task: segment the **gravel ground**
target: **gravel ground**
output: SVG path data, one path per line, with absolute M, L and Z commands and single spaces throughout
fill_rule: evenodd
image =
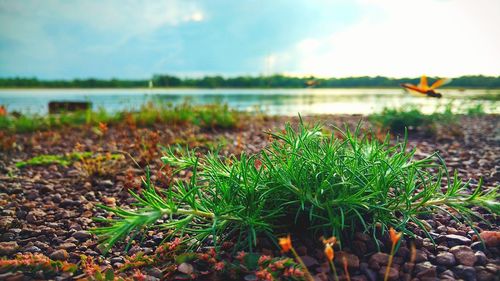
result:
M 242 151 L 257 152 L 267 144 L 267 136 L 264 131 L 281 129 L 285 121 L 297 122 L 297 118 L 277 117 L 250 119 L 237 129 L 201 131 L 198 127 L 157 125 L 150 128 L 112 127 L 103 135 L 96 134 L 96 128 L 72 128 L 47 132 L 5 135 L 2 141 L 5 150 L 0 150 L 0 256 L 11 258 L 18 253 L 42 253 L 56 260 L 79 261 L 81 255 L 100 257 L 97 240 L 88 230 L 96 226 L 91 218 L 108 216 L 94 205 L 101 203 L 109 205 L 129 205 L 133 201 L 126 190 L 139 187 L 139 178 L 144 172 L 127 156 L 121 160 L 114 160 L 102 166 L 102 175 L 89 177 L 85 173 L 93 164 L 63 166 L 59 165 L 15 167 L 15 163 L 42 154 L 65 154 L 76 150 L 120 153 L 126 151 L 142 166 L 149 164 L 153 173 L 153 179 L 159 185 L 169 180 L 160 172 L 159 153 L 154 144 L 168 145 L 176 143 L 201 148 L 200 152 L 223 143 L 222 154 L 238 153 Z M 415 263 L 410 263 L 410 241 L 403 241 L 394 260 L 394 265 L 390 272 L 392 280 L 500 280 L 499 217 L 492 215 L 484 215 L 491 225 L 479 221 L 474 223 L 480 232 L 491 231 L 492 239 L 488 241 L 486 248 L 478 241 L 470 227 L 460 223 L 442 212 L 425 218 L 437 243 L 433 245 L 420 229 L 414 229 L 421 236 L 413 241 L 417 247 Z M 409 147 L 417 147 L 417 156 L 422 157 L 436 151 L 440 152 L 450 169 L 456 169 L 460 177 L 472 179 L 472 187 L 476 187 L 481 177 L 486 188 L 497 187 L 500 181 L 500 117 L 491 115 L 478 117 L 459 117 L 459 125 L 452 128 L 440 127 L 436 136 L 429 137 L 419 132 L 409 132 Z M 374 240 L 365 234 L 357 233 L 354 240 L 341 252 L 337 252 L 335 261 L 340 263 L 342 255 L 347 258 L 352 280 L 381 280 L 387 264 L 389 244 L 387 238 L 381 238 L 384 253 L 377 252 Z M 140 252 L 153 253 L 163 238 L 162 233 L 150 232 L 141 243 L 136 243 L 126 253 L 120 244 L 101 260 L 102 265 L 109 264 L 116 268 L 123 264 L 125 256 Z M 305 239 L 296 242 L 306 264 L 318 280 L 327 280 L 328 267 L 322 252 Z M 321 116 L 307 119 L 316 119 L 339 126 L 346 122 L 353 126 L 360 120 L 361 116 Z M 31 278 L 20 274 L 0 272 L 0 279 L 20 280 Z M 149 279 L 162 278 L 162 271 L 154 268 L 148 271 Z M 270 253 L 277 254 L 276 249 L 271 249 Z M 33 278 L 44 279 L 43 274 Z

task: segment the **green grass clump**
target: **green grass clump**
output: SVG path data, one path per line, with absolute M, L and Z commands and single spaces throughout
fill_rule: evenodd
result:
M 415 107 L 410 108 L 404 108 L 400 109 L 392 108 L 384 108 L 382 112 L 370 115 L 369 119 L 384 129 L 389 129 L 394 132 L 404 132 L 406 128 L 411 129 L 415 129 L 425 124 L 429 125 L 435 121 L 428 115 L 423 114 L 419 109 Z
M 143 125 L 150 125 L 159 122 L 169 123 L 173 124 L 190 123 L 205 128 L 230 128 L 238 126 L 238 121 L 239 117 L 242 113 L 231 109 L 225 104 L 195 105 L 186 102 L 178 105 L 174 105 L 167 103 L 150 103 L 143 105 L 139 111 L 131 114 L 130 117 L 137 123 Z
M 369 116 L 369 120 L 382 129 L 389 130 L 394 133 L 404 133 L 407 129 L 411 131 L 414 130 L 420 130 L 429 134 L 435 134 L 437 125 L 457 125 L 457 115 L 452 110 L 452 105 L 451 103 L 444 106 L 443 110 L 438 105 L 432 114 L 424 114 L 417 106 L 407 105 L 400 108 L 385 108 L 379 113 L 374 113 Z
M 20 161 L 16 163 L 16 167 L 20 168 L 28 166 L 40 166 L 47 165 L 56 164 L 64 166 L 67 166 L 78 160 L 82 158 L 91 157 L 92 153 L 91 152 L 79 153 L 81 152 L 77 152 L 66 155 L 59 155 L 45 154 L 36 156 L 25 161 Z
M 419 216 L 441 210 L 467 219 L 476 214 L 471 211 L 470 206 L 481 206 L 495 213 L 500 211 L 497 189 L 483 193 L 480 185 L 472 194 L 469 190 L 469 182 L 464 182 L 455 175 L 451 178 L 437 153 L 421 160 L 414 159 L 415 149 L 409 151 L 404 140 L 391 145 L 388 138 L 382 142 L 361 133 L 359 127 L 354 133 L 347 129 L 327 135 L 322 132 L 322 126 L 308 127 L 301 122 L 296 130 L 288 125 L 283 133 L 272 134 L 273 140 L 267 149 L 256 155 L 243 154 L 225 159 L 212 152 L 201 157 L 192 150 L 168 151 L 162 160 L 178 172 L 184 170 L 193 171 L 189 180 L 178 180 L 161 191 L 153 186 L 148 176 L 143 180 L 145 187 L 140 194 L 131 193 L 138 200 L 137 210 L 103 207 L 118 217 L 102 220 L 109 225 L 94 230 L 101 238 L 107 249 L 130 234 L 134 236 L 143 229 L 154 226 L 174 234 L 189 235 L 190 245 L 195 246 L 205 242 L 220 245 L 222 241 L 233 240 L 239 249 L 255 249 L 259 237 L 266 236 L 272 238 L 290 232 L 340 237 L 348 237 L 353 231 L 363 231 L 374 236 L 384 233 L 390 226 L 410 234 L 406 226 L 409 221 L 421 226 L 426 231 Z M 154 224 L 162 218 L 165 222 Z
M 72 126 L 92 125 L 94 126 L 100 123 L 115 124 L 119 124 L 126 121 L 145 126 L 149 126 L 156 123 L 181 124 L 186 123 L 194 124 L 203 128 L 211 129 L 214 128 L 231 128 L 239 126 L 239 118 L 243 113 L 230 109 L 226 104 L 200 105 L 193 105 L 186 102 L 178 105 L 174 105 L 162 102 L 152 103 L 145 103 L 138 112 L 126 112 L 111 113 L 103 109 L 96 111 L 86 111 L 70 112 L 52 115 L 28 115 L 14 116 L 10 115 L 0 116 L 0 130 L 23 133 Z
M 41 166 L 46 165 L 57 164 L 63 166 L 68 166 L 74 162 L 89 159 L 95 156 L 93 152 L 73 152 L 65 155 L 61 155 L 45 154 L 36 156 L 25 161 L 20 161 L 16 163 L 16 167 L 20 168 L 28 166 Z M 123 156 L 120 154 L 110 154 L 110 158 L 114 160 L 119 158 Z
M 484 108 L 483 104 L 476 104 L 476 105 L 466 108 L 466 114 L 469 116 L 481 116 L 486 114 Z
M 497 91 L 491 92 L 488 91 L 486 94 L 478 95 L 471 97 L 472 100 L 477 100 L 496 101 L 500 101 L 500 92 Z

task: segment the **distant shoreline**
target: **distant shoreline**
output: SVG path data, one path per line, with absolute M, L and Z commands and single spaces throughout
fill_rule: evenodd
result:
M 309 88 L 305 87 L 218 87 L 214 88 L 206 87 L 156 87 L 152 88 L 142 87 L 0 87 L 0 91 L 5 90 L 302 90 L 317 90 L 340 89 L 405 89 L 401 87 L 387 87 L 365 86 L 361 86 L 357 87 L 313 87 Z M 442 87 L 441 90 L 500 90 L 500 87 L 491 88 L 485 87 Z
M 256 89 L 334 89 L 355 88 L 391 89 L 399 88 L 401 84 L 408 83 L 416 85 L 420 83 L 422 77 L 406 78 L 395 78 L 379 76 L 337 77 L 324 78 L 311 76 L 307 77 L 297 77 L 281 75 L 261 76 L 236 76 L 232 77 L 214 76 L 207 76 L 195 78 L 173 76 L 166 74 L 161 75 L 155 75 L 148 79 L 100 79 L 96 78 L 76 79 L 66 79 L 41 80 L 35 77 L 30 78 L 22 77 L 0 78 L 0 89 L 7 89 L 17 88 L 40 89 L 140 89 Z M 473 89 L 500 89 L 500 76 L 470 75 L 452 78 L 450 83 L 440 88 Z M 438 77 L 428 77 L 429 86 L 437 81 Z

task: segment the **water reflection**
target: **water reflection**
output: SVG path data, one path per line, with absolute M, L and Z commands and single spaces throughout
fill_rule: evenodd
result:
M 397 107 L 407 104 L 416 105 L 425 112 L 431 112 L 439 105 L 444 105 L 452 102 L 454 109 L 464 108 L 464 104 L 471 105 L 482 103 L 487 112 L 500 113 L 498 101 L 471 101 L 469 97 L 487 94 L 500 94 L 500 90 L 469 90 L 465 91 L 451 90 L 442 90 L 444 97 L 439 100 L 435 99 L 414 97 L 399 89 L 235 89 L 171 89 L 167 90 L 127 89 L 79 89 L 75 90 L 61 89 L 47 89 L 45 90 L 0 90 L 0 104 L 7 105 L 10 111 L 43 114 L 47 113 L 47 102 L 56 100 L 91 101 L 95 110 L 102 107 L 110 111 L 135 110 L 148 101 L 158 102 L 181 103 L 187 100 L 193 104 L 226 103 L 230 106 L 240 110 L 253 111 L 257 108 L 269 114 L 287 115 L 306 114 L 367 114 L 381 110 L 385 107 Z

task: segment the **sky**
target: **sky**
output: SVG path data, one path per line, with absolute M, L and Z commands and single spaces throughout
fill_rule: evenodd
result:
M 392 77 L 416 77 L 424 74 L 443 77 L 453 77 L 478 74 L 500 76 L 500 1 L 496 0 L 240 0 L 159 0 L 153 1 L 121 0 L 0 0 L 0 77 L 37 77 L 43 79 L 103 78 L 142 79 L 157 74 L 169 74 L 185 77 L 197 77 L 205 75 L 268 75 L 277 73 L 298 76 L 312 75 L 323 77 L 371 76 L 380 75 Z

